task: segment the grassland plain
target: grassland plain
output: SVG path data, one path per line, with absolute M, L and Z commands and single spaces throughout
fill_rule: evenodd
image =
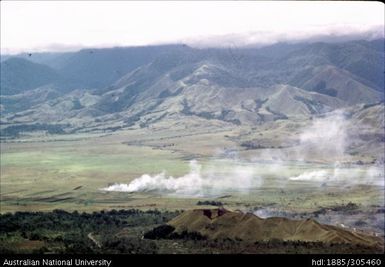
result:
M 168 175 L 176 177 L 186 174 L 189 170 L 188 163 L 190 159 L 198 159 L 203 168 L 209 168 L 216 165 L 224 172 L 232 168 L 231 164 L 213 160 L 213 155 L 220 157 L 223 150 L 236 147 L 236 143 L 229 137 L 240 134 L 239 129 L 231 130 L 226 129 L 221 132 L 209 131 L 199 134 L 193 131 L 172 132 L 165 130 L 155 136 L 143 130 L 136 130 L 101 136 L 87 136 L 83 134 L 68 136 L 35 137 L 1 144 L 1 212 L 15 211 L 52 210 L 58 208 L 73 210 L 93 211 L 103 209 L 121 208 L 162 209 L 188 209 L 196 206 L 197 198 L 191 197 L 178 197 L 151 192 L 132 193 L 120 192 L 103 192 L 99 189 L 114 183 L 128 183 L 143 174 L 156 174 L 166 170 Z M 274 205 L 286 210 L 309 211 L 316 210 L 320 207 L 329 207 L 335 205 L 343 205 L 351 202 L 366 206 L 383 204 L 383 191 L 371 186 L 329 186 L 325 189 L 306 181 L 282 182 L 281 176 L 296 175 L 307 169 L 324 167 L 318 164 L 295 165 L 282 169 L 260 163 L 257 167 L 264 170 L 271 169 L 260 186 L 241 193 L 223 191 L 222 195 L 227 196 L 223 201 L 227 207 L 237 209 L 256 206 L 261 207 Z M 222 197 L 218 195 L 210 198 Z M 198 149 L 201 153 L 195 153 Z
M 100 193 L 99 189 L 106 186 L 111 182 L 126 182 L 145 173 L 158 173 L 166 169 L 171 175 L 180 175 L 188 170 L 188 165 L 176 155 L 168 151 L 157 150 L 150 147 L 129 146 L 116 142 L 111 142 L 102 138 L 92 138 L 88 140 L 14 143 L 2 144 L 1 165 L 1 212 L 17 210 L 49 210 L 60 207 L 72 210 L 77 209 L 98 209 L 103 208 L 103 199 L 108 203 L 122 203 L 126 206 L 129 195 L 125 194 L 108 195 Z M 144 196 L 138 196 L 139 200 Z

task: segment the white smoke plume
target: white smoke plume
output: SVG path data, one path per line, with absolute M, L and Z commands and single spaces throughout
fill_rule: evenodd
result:
M 235 166 L 225 171 L 213 166 L 202 172 L 202 167 L 195 159 L 190 162 L 190 171 L 186 175 L 175 178 L 171 176 L 167 176 L 165 172 L 154 175 L 145 174 L 140 177 L 135 179 L 128 184 L 115 184 L 101 190 L 108 191 L 133 192 L 152 192 L 182 196 L 206 196 L 219 194 L 227 191 L 228 190 L 236 190 L 244 192 L 255 186 L 259 186 L 261 181 L 260 177 L 255 175 L 255 171 L 253 167 L 247 166 Z
M 326 166 L 321 169 L 316 168 L 311 170 L 306 170 L 302 173 L 298 175 L 293 175 L 287 179 L 294 181 L 329 182 L 340 182 L 346 185 L 359 184 L 363 184 L 384 185 L 384 167 L 383 163 L 376 163 L 369 166 L 361 166 L 349 164 L 344 166 L 340 161 L 351 162 L 351 157 L 347 152 L 349 145 L 354 141 L 348 131 L 354 131 L 343 110 L 339 110 L 328 114 L 322 117 L 314 119 L 312 124 L 303 130 L 299 137 L 300 141 L 299 147 L 295 152 L 298 161 L 306 161 L 315 156 L 315 158 L 323 158 L 329 161 L 334 161 L 333 166 Z
M 303 174 L 296 176 L 290 177 L 289 180 L 292 180 L 297 181 L 295 180 L 304 181 L 327 181 L 331 180 L 332 177 L 329 175 L 327 171 L 323 170 L 318 170 L 320 171 L 314 171 L 304 172 Z
M 289 180 L 294 181 L 307 181 L 323 183 L 326 182 L 337 183 L 341 183 L 346 186 L 358 184 L 375 185 L 380 186 L 384 186 L 384 169 L 379 166 L 372 166 L 368 167 L 335 167 L 334 169 L 324 170 L 320 170 L 306 171 L 299 175 L 289 177 Z
M 311 158 L 311 154 L 321 155 L 323 158 L 332 159 L 336 161 L 346 156 L 345 150 L 349 144 L 349 139 L 347 135 L 348 120 L 345 117 L 343 111 L 337 111 L 327 115 L 324 117 L 315 119 L 310 127 L 304 129 L 300 135 L 300 142 L 301 148 L 298 157 L 304 157 L 301 159 Z

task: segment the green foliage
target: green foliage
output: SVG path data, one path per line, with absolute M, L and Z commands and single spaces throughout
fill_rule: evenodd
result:
M 206 240 L 207 238 L 199 233 L 197 232 L 193 232 L 183 231 L 179 233 L 178 232 L 174 232 L 175 228 L 173 226 L 167 225 L 161 225 L 149 231 L 144 234 L 144 238 L 157 240 L 158 239 L 173 239 L 194 240 Z
M 151 239 L 159 239 L 168 238 L 169 236 L 175 229 L 173 226 L 167 225 L 163 225 L 156 227 L 149 231 L 144 234 L 144 238 Z
M 5 137 L 19 137 L 22 132 L 44 131 L 45 131 L 49 134 L 63 134 L 65 133 L 64 128 L 69 125 L 57 124 L 43 124 L 38 123 L 34 124 L 25 124 L 15 125 L 9 126 L 0 130 L 0 136 Z
M 204 205 L 219 206 L 223 206 L 223 203 L 219 201 L 212 201 L 206 200 L 208 201 L 199 201 L 198 200 L 197 205 Z
M 87 213 L 80 213 L 76 211 L 71 213 L 63 210 L 55 210 L 51 212 L 17 212 L 13 214 L 9 213 L 0 215 L 0 252 L 7 253 L 18 252 L 17 245 L 11 246 L 5 244 L 15 244 L 32 241 L 43 241 L 45 245 L 41 248 L 31 249 L 27 252 L 32 253 L 50 252 L 57 253 L 98 253 L 101 251 L 111 253 L 155 253 L 157 248 L 155 244 L 148 240 L 143 240 L 138 237 L 116 237 L 116 234 L 122 229 L 132 227 L 142 227 L 164 223 L 170 220 L 178 214 L 178 212 L 162 212 L 155 210 L 143 211 L 133 209 L 129 210 L 116 210 Z M 98 246 L 89 238 L 90 233 L 96 233 L 102 241 Z
M 114 253 L 135 254 L 152 254 L 156 253 L 157 249 L 155 242 L 148 240 L 144 240 L 137 238 L 123 237 L 118 238 L 113 238 L 107 239 L 105 243 L 103 244 L 105 253 Z

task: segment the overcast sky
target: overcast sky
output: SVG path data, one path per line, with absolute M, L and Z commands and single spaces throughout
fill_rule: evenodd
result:
M 157 2 L 111 1 L 1 1 L 1 53 L 11 53 L 35 51 L 61 51 L 74 50 L 85 47 L 133 46 L 166 43 L 184 43 L 197 46 L 214 45 L 247 45 L 255 43 L 269 43 L 294 40 L 317 36 L 334 36 L 354 34 L 366 34 L 367 39 L 384 35 L 384 5 L 379 2 L 279 2 L 245 1 L 209 2 L 197 1 L 173 2 L 161 1 Z

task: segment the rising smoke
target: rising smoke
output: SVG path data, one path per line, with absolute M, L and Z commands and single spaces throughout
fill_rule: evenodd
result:
M 342 110 L 338 110 L 327 114 L 325 116 L 314 120 L 310 126 L 304 129 L 300 135 L 300 147 L 294 152 L 297 156 L 297 160 L 305 161 L 313 157 L 327 159 L 327 161 L 334 161 L 333 165 L 326 169 L 306 171 L 299 175 L 289 177 L 289 180 L 294 181 L 332 182 L 342 182 L 347 185 L 356 184 L 367 184 L 384 185 L 384 167 L 383 163 L 377 162 L 366 168 L 352 164 L 348 165 L 340 161 L 348 162 L 352 161 L 351 155 L 347 152 L 350 145 L 355 141 L 353 136 L 357 135 L 349 132 L 355 131 L 351 124 L 346 113 Z
M 229 190 L 235 191 L 246 192 L 251 188 L 259 186 L 261 181 L 260 177 L 256 175 L 254 168 L 250 166 L 236 165 L 225 171 L 221 168 L 210 166 L 205 170 L 203 171 L 201 166 L 195 159 L 190 162 L 190 171 L 186 175 L 175 178 L 171 176 L 167 176 L 165 172 L 154 175 L 145 174 L 140 177 L 135 179 L 130 184 L 115 184 L 101 190 L 109 191 L 132 192 L 151 192 L 181 196 L 211 196 L 220 194 Z
M 352 141 L 348 133 L 351 129 L 349 120 L 343 111 L 336 111 L 314 119 L 311 125 L 303 129 L 299 136 L 299 145 L 292 149 L 289 159 L 299 162 L 299 167 L 288 161 L 287 154 L 275 152 L 274 156 L 269 155 L 269 149 L 264 152 L 265 158 L 274 158 L 269 164 L 258 162 L 246 162 L 233 153 L 227 155 L 225 160 L 208 162 L 204 168 L 195 160 L 190 161 L 190 172 L 180 177 L 174 177 L 167 175 L 166 171 L 154 175 L 144 174 L 128 184 L 114 184 L 101 190 L 108 191 L 133 192 L 150 192 L 180 196 L 214 196 L 235 191 L 246 193 L 252 189 L 260 187 L 263 183 L 273 177 L 278 187 L 285 187 L 287 182 L 300 181 L 311 183 L 315 185 L 323 183 L 340 183 L 344 185 L 367 184 L 384 185 L 384 169 L 383 163 L 374 164 L 368 167 L 346 164 L 342 161 L 349 162 L 351 158 L 347 150 Z M 334 164 L 314 164 L 306 162 L 313 158 L 326 159 Z
M 348 131 L 348 121 L 343 111 L 335 111 L 321 118 L 314 119 L 311 125 L 303 130 L 299 137 L 300 141 L 300 148 L 297 154 L 298 159 L 305 160 L 311 158 L 313 153 L 320 158 L 331 159 L 337 163 L 342 158 L 346 156 L 346 150 L 349 144 L 349 139 L 347 135 Z

